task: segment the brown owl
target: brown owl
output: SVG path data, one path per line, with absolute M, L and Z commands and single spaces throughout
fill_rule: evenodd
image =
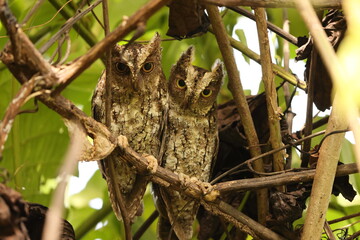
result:
M 165 139 L 164 152 L 161 165 L 170 170 L 181 175 L 184 174 L 190 177 L 194 177 L 201 181 L 208 182 L 213 161 L 216 156 L 218 143 L 217 121 L 216 114 L 216 98 L 221 86 L 223 77 L 223 68 L 221 62 L 215 62 L 211 72 L 191 64 L 195 48 L 191 47 L 185 52 L 184 52 L 176 64 L 172 68 L 168 86 L 169 96 L 169 108 L 167 124 L 167 131 Z M 179 192 L 155 185 L 154 190 L 155 199 L 160 215 L 158 226 L 158 232 L 160 239 L 191 239 L 192 235 L 192 227 L 199 204 Z
M 112 52 L 112 70 L 110 74 L 112 81 L 111 92 L 111 123 L 110 130 L 115 136 L 122 135 L 127 136 L 130 147 L 140 154 L 149 154 L 158 159 L 160 158 L 161 138 L 163 133 L 168 102 L 166 81 L 161 64 L 161 41 L 160 37 L 157 33 L 148 44 L 143 44 L 133 43 L 126 45 L 116 45 Z M 105 159 L 99 161 L 99 166 L 108 185 L 110 199 L 114 211 L 118 219 L 121 220 L 121 214 L 119 206 L 119 194 L 121 194 L 125 204 L 124 204 L 131 220 L 142 212 L 142 206 L 141 201 L 149 181 L 148 177 L 138 174 L 135 168 L 122 159 L 121 150 L 117 149 Z M 97 85 L 92 101 L 92 109 L 94 118 L 100 122 L 105 123 L 105 73 L 104 71 Z M 109 162 L 112 162 L 112 168 Z

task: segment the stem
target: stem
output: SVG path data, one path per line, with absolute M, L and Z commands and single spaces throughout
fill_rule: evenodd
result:
M 301 239 L 305 240 L 320 239 L 325 220 L 332 189 L 337 166 L 340 154 L 341 146 L 345 133 L 338 134 L 332 135 L 325 140 L 320 149 L 319 158 L 317 164 L 310 201 L 305 221 L 304 228 Z M 341 129 L 346 128 L 348 124 L 344 115 L 341 111 L 341 105 L 339 105 L 339 95 L 336 95 L 334 101 L 332 110 L 326 130 L 327 133 Z
M 229 76 L 229 83 L 228 87 L 232 94 L 238 111 L 240 115 L 249 146 L 250 146 L 250 153 L 252 157 L 259 156 L 261 152 L 257 135 L 248 104 L 244 93 L 236 63 L 234 57 L 232 47 L 231 49 L 229 38 L 226 38 L 227 34 L 217 7 L 209 5 L 206 8 L 209 14 L 209 16 L 218 44 L 220 50 Z M 259 222 L 265 224 L 268 210 L 268 194 L 266 189 L 257 191 L 258 218 Z M 257 161 L 253 162 L 255 170 L 260 172 L 264 172 L 263 162 L 261 158 Z
M 79 226 L 75 231 L 75 235 L 77 239 L 82 239 L 83 235 L 84 236 L 92 229 L 96 226 L 96 224 L 106 217 L 106 216 L 112 212 L 112 208 L 110 204 L 108 202 L 107 204 L 103 206 L 100 210 L 95 212 L 90 216 L 82 223 Z
M 296 0 L 203 0 L 200 2 L 222 6 L 245 6 L 255 8 L 261 7 L 262 8 L 294 8 L 296 5 Z M 315 8 L 330 9 L 332 9 L 341 8 L 342 4 L 342 0 L 314 0 L 310 1 L 312 2 Z
M 281 67 L 275 64 L 272 64 L 272 68 L 274 73 L 285 80 L 293 85 L 298 87 L 301 89 L 306 89 L 306 83 L 298 79 L 292 74 L 288 72 Z M 260 59 L 261 61 L 260 55 L 257 54 L 251 50 L 244 44 L 239 41 L 236 40 L 230 36 L 228 36 L 231 46 L 238 50 L 256 62 L 260 64 Z
M 225 194 L 231 192 L 241 192 L 258 189 L 265 188 L 269 188 L 283 185 L 287 185 L 302 182 L 308 182 L 313 181 L 315 175 L 316 169 L 311 169 L 300 171 L 300 172 L 295 169 L 294 168 L 294 172 L 288 172 L 272 176 L 263 177 L 257 178 L 236 180 L 218 183 L 214 185 L 214 188 L 220 192 L 220 194 Z M 350 164 L 338 165 L 336 172 L 336 177 L 345 176 L 351 174 L 358 173 L 359 171 L 357 168 L 355 163 Z M 335 222 L 333 221 L 329 221 L 330 224 Z
M 264 8 L 255 8 L 255 14 L 256 22 L 258 33 L 261 61 L 262 73 L 262 80 L 264 84 L 265 88 L 266 101 L 267 107 L 269 128 L 270 132 L 270 136 L 269 140 L 273 150 L 278 148 L 282 145 L 279 117 L 279 108 L 277 104 L 277 97 L 275 85 L 274 80 L 274 76 L 272 71 L 270 49 L 267 31 L 266 22 L 266 14 Z M 280 151 L 273 154 L 273 167 L 274 171 L 282 171 L 284 168 L 283 154 Z M 286 189 L 281 189 L 282 192 Z
M 267 25 L 268 29 L 269 29 L 289 42 L 297 46 L 298 42 L 297 38 L 290 34 L 289 31 L 284 30 L 280 28 L 274 24 L 268 21 L 267 20 Z M 255 20 L 255 18 L 254 14 L 247 10 L 239 7 L 227 7 L 230 9 L 249 18 L 250 19 Z

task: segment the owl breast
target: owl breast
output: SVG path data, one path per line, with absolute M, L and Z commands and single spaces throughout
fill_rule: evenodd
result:
M 164 155 L 165 162 L 163 166 L 177 173 L 182 173 L 191 177 L 193 176 L 202 181 L 208 181 L 210 173 L 212 161 L 216 153 L 217 145 L 217 139 L 216 120 L 215 116 L 209 116 L 202 117 L 191 115 L 178 114 L 176 110 L 170 110 L 169 113 L 168 137 L 166 145 L 166 151 Z

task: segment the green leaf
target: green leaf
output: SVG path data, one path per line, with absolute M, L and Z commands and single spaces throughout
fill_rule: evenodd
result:
M 245 34 L 243 29 L 236 29 L 235 32 L 238 37 L 240 41 L 241 42 L 245 45 L 247 46 L 247 42 Z M 244 54 L 242 54 L 244 58 L 245 61 L 249 64 L 250 64 L 250 58 L 248 57 Z

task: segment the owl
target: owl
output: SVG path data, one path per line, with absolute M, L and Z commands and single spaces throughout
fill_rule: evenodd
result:
M 190 47 L 187 51 L 183 53 L 177 63 L 173 66 L 169 80 L 168 86 L 169 98 L 169 106 L 167 124 L 167 130 L 164 147 L 164 153 L 161 165 L 166 168 L 178 174 L 194 177 L 201 181 L 209 182 L 212 164 L 217 153 L 218 141 L 216 105 L 216 98 L 221 86 L 223 77 L 223 68 L 221 62 L 216 62 L 210 71 L 191 65 L 194 52 L 194 48 Z M 173 190 L 156 185 L 153 186 L 154 199 L 160 214 L 158 225 L 158 234 L 160 239 L 191 239 L 192 235 L 192 227 L 199 205 L 199 204 L 183 194 Z
M 161 41 L 160 37 L 157 33 L 148 44 L 143 44 L 133 43 L 126 45 L 116 45 L 112 51 L 111 63 L 112 65 L 110 73 L 104 72 L 100 78 L 95 90 L 92 100 L 92 107 L 93 117 L 98 121 L 105 123 L 105 79 L 106 74 L 110 74 L 111 79 L 111 123 L 110 130 L 114 136 L 122 135 L 126 136 L 130 147 L 140 154 L 142 154 L 146 157 L 151 155 L 158 159 L 160 158 L 160 151 L 165 121 L 167 113 L 168 96 L 167 92 L 166 79 L 163 72 L 161 64 Z M 124 205 L 131 220 L 137 215 L 141 215 L 142 211 L 142 199 L 147 185 L 149 181 L 148 177 L 137 173 L 136 169 L 125 161 L 122 156 L 120 149 L 114 149 L 116 150 L 105 159 L 99 161 L 99 167 L 108 185 L 109 195 L 112 206 L 116 216 L 120 220 L 122 219 L 119 204 L 120 198 L 123 199 Z

